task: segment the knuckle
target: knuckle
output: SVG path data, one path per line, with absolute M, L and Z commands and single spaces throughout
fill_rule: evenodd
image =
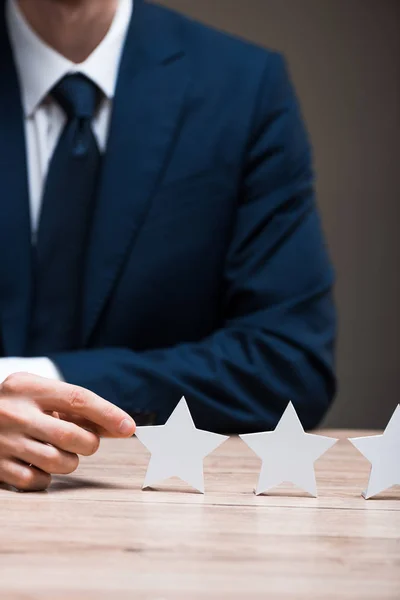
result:
M 118 417 L 119 415 L 119 409 L 114 405 L 108 402 L 103 410 L 103 416 L 105 420 L 112 420 Z
M 0 426 L 2 422 L 7 421 L 13 418 L 13 412 L 11 409 L 10 401 L 9 403 L 7 400 L 2 399 L 0 403 Z
M 80 388 L 76 386 L 72 386 L 69 395 L 69 406 L 73 409 L 78 410 L 82 410 L 86 405 L 86 399 L 84 391 Z
M 23 429 L 27 422 L 27 414 L 26 405 L 24 406 L 25 410 L 22 410 L 21 404 L 20 402 L 12 401 L 3 398 L 0 401 L 0 430 L 5 427 L 5 431 L 9 430 L 10 427 L 17 427 Z
M 20 373 L 14 373 L 9 375 L 8 375 L 1 385 L 1 389 L 2 393 L 7 394 L 5 395 L 17 393 L 21 388 L 21 383 L 22 377 Z
M 65 422 L 64 422 L 61 427 L 58 427 L 55 432 L 56 445 L 60 445 L 62 448 L 73 446 L 76 442 L 76 434 L 74 430 Z
M 22 490 L 26 490 L 30 489 L 33 485 L 35 480 L 35 475 L 32 470 L 31 472 L 29 469 L 25 469 L 18 475 L 17 479 L 16 484 L 18 488 Z
M 18 450 L 23 456 L 28 454 L 30 451 L 31 450 L 29 440 L 23 437 L 18 440 Z
M 33 469 L 24 469 L 18 476 L 16 484 L 16 487 L 22 491 L 39 490 L 45 489 L 49 485 L 51 480 L 50 476 L 41 475 L 40 478 Z
M 46 470 L 53 473 L 58 471 L 60 466 L 60 457 L 59 453 L 56 448 L 51 446 L 47 446 L 45 452 L 46 453 L 45 458 L 45 462 Z

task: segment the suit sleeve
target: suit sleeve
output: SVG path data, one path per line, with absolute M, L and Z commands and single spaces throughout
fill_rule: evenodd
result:
M 169 348 L 137 352 L 122 348 L 107 348 L 60 354 L 51 357 L 67 381 L 89 388 L 132 414 L 138 411 L 156 413 L 156 423 L 164 423 L 182 395 L 186 397 L 197 427 L 217 432 L 242 433 L 274 428 L 288 403 L 292 401 L 304 426 L 310 428 L 316 426 L 324 415 L 335 393 L 334 354 L 336 327 L 332 288 L 334 278 L 315 201 L 311 151 L 298 104 L 283 58 L 278 54 L 270 54 L 267 60 L 254 105 L 244 162 L 240 204 L 224 271 L 224 326 L 210 336 L 195 343 L 185 343 Z

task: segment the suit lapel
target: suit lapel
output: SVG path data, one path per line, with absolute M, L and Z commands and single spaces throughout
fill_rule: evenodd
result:
M 0 94 L 0 180 L 1 184 L 0 205 L 0 333 L 2 337 L 5 355 L 20 356 L 24 354 L 31 298 L 31 254 L 30 223 L 25 138 L 22 107 L 18 80 L 7 33 L 4 12 L 4 6 L 0 4 Z
M 161 18 L 162 12 L 139 0 L 135 0 L 135 9 L 128 34 L 120 67 L 106 154 L 104 159 L 100 190 L 88 257 L 84 310 L 83 344 L 87 342 L 123 266 L 124 259 L 131 248 L 146 217 L 154 191 L 165 167 L 184 106 L 185 93 L 188 86 L 188 77 L 186 61 L 174 28 Z

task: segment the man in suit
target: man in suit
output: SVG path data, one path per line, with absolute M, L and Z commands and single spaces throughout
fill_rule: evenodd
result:
M 334 396 L 335 382 L 333 364 L 335 313 L 332 298 L 333 273 L 325 247 L 314 197 L 311 152 L 297 101 L 282 56 L 218 32 L 144 0 L 2 0 L 0 22 L 0 206 L 0 322 L 1 326 L 0 391 L 0 480 L 25 489 L 40 489 L 48 485 L 51 474 L 76 469 L 78 455 L 96 451 L 99 435 L 132 435 L 135 421 L 141 424 L 163 424 L 181 397 L 185 394 L 197 427 L 219 432 L 240 433 L 273 428 L 291 399 L 305 427 L 318 424 Z

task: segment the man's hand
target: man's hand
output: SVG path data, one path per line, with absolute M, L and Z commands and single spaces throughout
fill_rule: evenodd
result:
M 25 373 L 16 373 L 6 378 L 0 386 L 0 481 L 21 490 L 28 491 L 44 490 L 49 486 L 52 474 L 67 474 L 75 471 L 79 463 L 78 455 L 89 456 L 97 451 L 100 441 L 100 436 L 117 437 L 130 437 L 135 432 L 135 424 L 131 417 L 116 406 L 84 388 Z

